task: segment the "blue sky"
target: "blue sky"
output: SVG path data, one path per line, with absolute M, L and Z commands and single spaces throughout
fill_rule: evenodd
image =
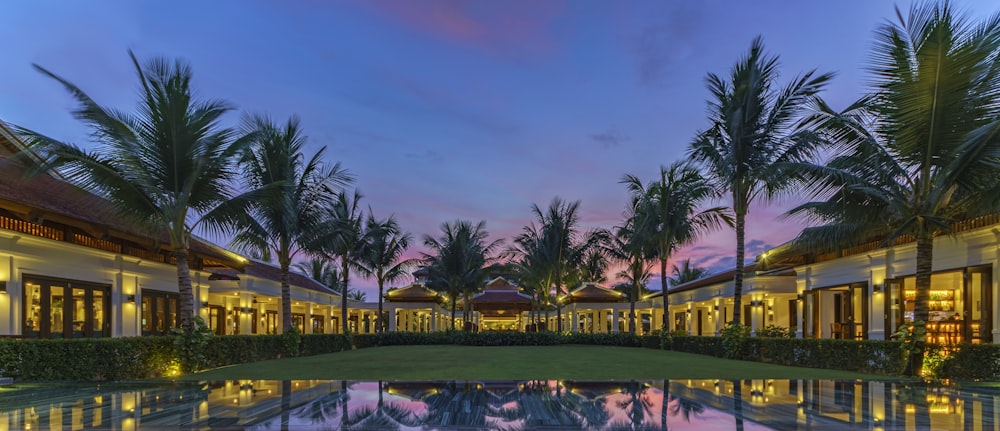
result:
M 325 144 L 329 161 L 341 161 L 358 179 L 357 184 L 378 216 L 396 215 L 405 229 L 419 237 L 438 234 L 441 222 L 458 219 L 485 220 L 494 238 L 509 238 L 530 221 L 530 204 L 546 205 L 554 196 L 581 201 L 583 227 L 609 227 L 620 222 L 627 196 L 619 181 L 625 172 L 651 179 L 660 166 L 682 158 L 694 133 L 706 126 L 705 73 L 725 74 L 759 34 L 770 52 L 780 56 L 782 75 L 788 78 L 811 69 L 838 74 L 823 96 L 835 107 L 843 107 L 862 93 L 866 81 L 865 66 L 876 26 L 894 17 L 894 4 L 907 11 L 911 2 L 856 0 L 830 1 L 507 1 L 138 1 L 63 2 L 41 1 L 0 3 L 0 40 L 8 41 L 0 65 L 0 119 L 76 143 L 86 143 L 86 132 L 70 117 L 71 99 L 56 83 L 30 68 L 34 62 L 76 83 L 102 104 L 128 109 L 134 106 L 137 83 L 126 53 L 131 48 L 140 56 L 184 57 L 193 67 L 200 96 L 229 100 L 239 108 L 228 121 L 235 126 L 240 112 L 266 113 L 281 121 L 292 115 L 300 116 L 314 150 Z M 803 226 L 775 218 L 798 199 L 791 197 L 751 210 L 747 232 L 750 256 L 792 238 Z M 718 270 L 733 264 L 735 240 L 731 229 L 707 236 L 676 255 Z M 994 1 L 955 1 L 956 6 L 980 18 L 1000 9 Z

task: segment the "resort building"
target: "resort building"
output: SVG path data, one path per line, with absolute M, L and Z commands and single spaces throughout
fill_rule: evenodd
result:
M 736 270 L 732 269 L 673 287 L 669 289 L 668 302 L 668 317 L 671 331 L 683 331 L 694 336 L 716 336 L 734 316 L 734 277 Z M 748 266 L 744 277 L 741 317 L 741 323 L 752 328 L 753 333 L 767 326 L 793 327 L 797 326 L 797 293 L 794 272 L 788 269 L 768 272 L 755 272 L 756 266 Z M 662 296 L 657 292 L 656 297 L 662 305 Z
M 24 169 L 10 157 L 23 147 L 10 131 L 0 123 L 0 301 L 0 337 L 37 338 L 111 337 L 165 334 L 178 323 L 179 298 L 175 261 L 163 237 L 156 237 L 120 217 L 107 201 L 70 185 L 55 175 L 24 176 Z M 190 265 L 196 312 L 216 334 L 275 334 L 284 326 L 280 320 L 280 270 L 275 266 L 249 259 L 195 237 L 191 244 Z M 301 274 L 291 274 L 292 321 L 305 333 L 334 333 L 340 331 L 340 294 Z M 355 332 L 373 332 L 374 304 L 349 303 L 350 329 Z
M 911 238 L 902 238 L 891 246 L 884 246 L 881 240 L 817 255 L 797 251 L 790 245 L 784 245 L 763 253 L 745 274 L 743 295 L 743 323 L 757 330 L 769 324 L 794 329 L 797 337 L 857 339 L 889 339 L 900 325 L 913 320 L 915 292 L 916 244 Z M 954 226 L 955 235 L 938 237 L 934 241 L 934 250 L 928 337 L 930 341 L 944 344 L 964 342 L 981 343 L 1000 343 L 1000 322 L 996 311 L 1000 305 L 997 294 L 1000 263 L 1000 216 L 987 216 L 961 222 Z M 670 330 L 684 330 L 693 335 L 716 335 L 732 313 L 733 287 L 733 270 L 671 288 L 669 292 Z

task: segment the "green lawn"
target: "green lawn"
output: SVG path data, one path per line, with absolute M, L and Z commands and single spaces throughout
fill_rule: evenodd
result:
M 541 379 L 613 380 L 634 379 L 757 379 L 770 378 L 793 379 L 849 379 L 862 378 L 887 379 L 892 377 L 865 375 L 843 371 L 782 366 L 752 362 L 728 360 L 685 353 L 638 348 L 574 345 L 498 347 L 483 347 L 444 345 L 427 346 L 397 346 L 361 349 L 340 353 L 266 361 L 226 367 L 180 377 L 189 380 L 263 379 L 272 380 L 304 380 L 308 379 L 347 380 L 518 380 Z

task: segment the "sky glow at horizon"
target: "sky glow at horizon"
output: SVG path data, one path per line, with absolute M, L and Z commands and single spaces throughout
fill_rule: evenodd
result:
M 279 122 L 298 114 L 310 139 L 310 154 L 325 144 L 329 161 L 339 161 L 359 179 L 356 183 L 379 218 L 394 214 L 419 244 L 408 254 L 418 257 L 422 235 L 438 236 L 440 223 L 458 219 L 485 220 L 492 238 L 512 238 L 531 220 L 530 204 L 546 207 L 553 197 L 581 201 L 582 228 L 610 227 L 620 222 L 628 195 L 619 181 L 626 172 L 649 181 L 661 166 L 682 158 L 696 131 L 707 127 L 705 73 L 725 75 L 758 34 L 769 52 L 780 56 L 782 77 L 787 79 L 811 69 L 838 74 L 822 96 L 837 109 L 861 96 L 866 80 L 865 66 L 876 26 L 894 16 L 894 3 L 906 14 L 911 2 L 849 0 L 840 2 L 726 1 L 649 2 L 557 1 L 395 1 L 277 2 L 228 0 L 208 2 L 80 2 L 58 1 L 11 2 L 0 5 L 0 38 L 9 41 L 0 70 L 0 120 L 73 142 L 85 143 L 86 132 L 69 114 L 73 101 L 57 83 L 31 69 L 34 62 L 76 83 L 101 104 L 127 110 L 134 108 L 137 83 L 126 50 L 133 49 L 141 59 L 157 56 L 185 58 L 194 70 L 194 86 L 203 98 L 221 98 L 238 106 L 225 125 L 236 127 L 241 112 L 266 113 Z M 747 226 L 747 258 L 793 238 L 804 225 L 777 217 L 801 198 L 789 196 L 769 205 L 752 207 Z M 697 265 L 720 271 L 734 264 L 735 234 L 727 228 L 678 251 L 672 263 L 689 257 Z M 996 3 L 985 0 L 954 1 L 975 20 L 1000 10 Z M 372 300 L 374 282 L 352 277 L 368 294 Z

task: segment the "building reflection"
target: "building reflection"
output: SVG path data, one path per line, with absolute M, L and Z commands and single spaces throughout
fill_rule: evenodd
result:
M 995 429 L 999 423 L 1000 394 L 950 386 L 932 386 L 908 382 L 802 380 L 765 380 L 569 381 L 539 380 L 531 381 L 373 382 L 322 381 L 277 381 L 241 380 L 216 382 L 101 385 L 36 385 L 0 388 L 0 431 L 12 430 L 147 429 L 245 429 L 404 430 L 493 429 L 666 430 L 693 429 L 800 430 L 823 429 L 888 430 L 899 429 Z

